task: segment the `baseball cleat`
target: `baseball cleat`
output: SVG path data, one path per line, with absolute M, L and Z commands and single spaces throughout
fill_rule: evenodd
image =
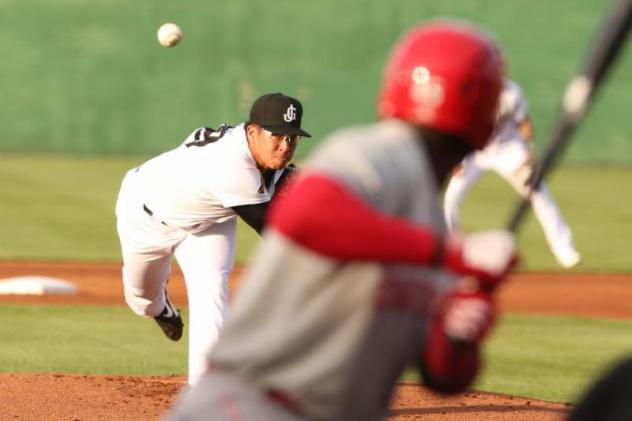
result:
M 581 255 L 577 251 L 573 250 L 569 250 L 565 252 L 557 254 L 556 257 L 559 264 L 564 268 L 569 269 L 578 266 L 582 260 Z
M 165 295 L 166 303 L 164 308 L 160 315 L 153 318 L 168 338 L 173 341 L 177 341 L 181 338 L 183 331 L 183 322 L 179 310 L 175 308 L 166 295 L 166 290 Z

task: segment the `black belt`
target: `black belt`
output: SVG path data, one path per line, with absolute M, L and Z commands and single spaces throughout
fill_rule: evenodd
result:
M 143 205 L 143 209 L 148 215 L 153 217 L 154 213 L 144 204 Z M 166 226 L 168 225 L 163 221 L 160 221 L 160 223 Z
M 153 211 L 151 211 L 144 203 L 143 205 L 143 209 L 145 212 L 151 216 L 153 216 Z
M 149 216 L 154 217 L 154 213 L 144 204 L 143 205 L 143 209 Z M 198 228 L 201 224 L 202 223 L 199 223 L 194 225 L 189 229 L 194 229 Z M 158 221 L 162 224 L 168 227 L 169 225 L 163 221 Z

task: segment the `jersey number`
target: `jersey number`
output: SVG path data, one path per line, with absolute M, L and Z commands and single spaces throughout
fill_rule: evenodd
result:
M 192 140 L 184 145 L 187 147 L 193 146 L 200 147 L 204 146 L 210 143 L 213 143 L 222 138 L 227 130 L 232 127 L 226 124 L 222 124 L 217 130 L 207 127 L 198 129 L 193 136 L 193 140 Z

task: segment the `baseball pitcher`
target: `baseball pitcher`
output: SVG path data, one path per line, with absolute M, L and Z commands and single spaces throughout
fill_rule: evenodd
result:
M 117 226 L 123 257 L 122 277 L 126 302 L 137 315 L 153 317 L 169 339 L 179 341 L 183 331 L 183 323 L 179 312 L 167 297 L 166 286 L 171 270 L 171 262 L 174 255 L 183 273 L 188 295 L 189 313 L 189 384 L 194 384 L 206 368 L 206 354 L 217 339 L 227 312 L 228 278 L 233 266 L 236 238 L 236 216 L 240 217 L 256 230 L 261 232 L 269 202 L 293 170 L 290 163 L 301 136 L 311 136 L 300 127 L 303 110 L 300 101 L 279 93 L 262 95 L 253 105 L 249 121 L 235 126 L 222 125 L 217 129 L 203 127 L 195 130 L 176 148 L 158 156 L 129 171 L 123 181 L 116 206 Z

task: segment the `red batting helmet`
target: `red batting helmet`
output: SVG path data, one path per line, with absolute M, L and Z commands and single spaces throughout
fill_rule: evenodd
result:
M 465 22 L 443 20 L 424 23 L 404 35 L 394 47 L 385 68 L 382 90 L 378 102 L 378 115 L 383 118 L 395 118 L 462 137 L 476 149 L 482 149 L 486 144 L 495 124 L 497 104 L 503 81 L 502 60 L 499 46 L 482 30 Z

